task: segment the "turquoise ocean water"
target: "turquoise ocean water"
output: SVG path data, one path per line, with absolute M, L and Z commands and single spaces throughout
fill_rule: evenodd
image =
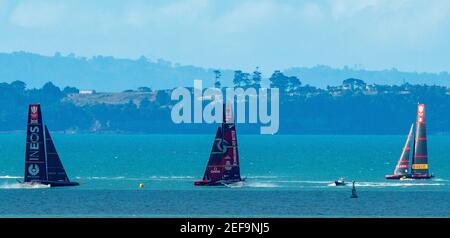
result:
M 62 188 L 22 188 L 15 179 L 22 179 L 24 168 L 25 134 L 1 134 L 0 139 L 0 217 L 7 217 L 450 217 L 450 136 L 428 136 L 430 167 L 436 178 L 428 181 L 386 181 L 383 175 L 392 173 L 406 136 L 313 136 L 281 135 L 270 136 L 254 135 L 238 135 L 239 150 L 241 162 L 241 174 L 248 179 L 244 185 L 223 188 L 213 187 L 193 187 L 193 181 L 202 178 L 214 135 L 80 135 L 52 134 L 55 144 L 71 180 L 80 182 L 81 186 Z M 351 187 L 333 187 L 333 180 L 344 176 L 347 181 L 356 180 L 359 199 L 350 199 Z M 138 188 L 139 183 L 145 183 L 145 188 Z

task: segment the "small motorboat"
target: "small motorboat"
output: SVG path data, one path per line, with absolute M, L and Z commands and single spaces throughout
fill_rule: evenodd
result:
M 336 186 L 345 186 L 346 184 L 344 178 L 340 178 L 340 179 L 334 181 L 336 182 L 334 182 Z

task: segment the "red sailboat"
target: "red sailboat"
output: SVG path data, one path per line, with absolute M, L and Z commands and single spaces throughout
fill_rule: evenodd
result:
M 224 104 L 223 109 L 223 118 L 222 125 L 217 130 L 207 166 L 202 180 L 193 182 L 195 186 L 215 186 L 226 185 L 244 181 L 240 175 L 238 148 L 235 125 L 231 106 Z
M 429 179 L 435 177 L 429 173 L 428 161 L 427 144 L 426 128 L 425 117 L 425 104 L 418 104 L 418 108 L 414 140 L 412 159 L 411 169 L 410 170 L 409 163 L 410 146 L 414 124 L 412 125 L 407 138 L 406 142 L 399 160 L 397 164 L 393 175 L 386 175 L 385 178 L 388 179 L 404 179 L 408 178 L 413 179 Z

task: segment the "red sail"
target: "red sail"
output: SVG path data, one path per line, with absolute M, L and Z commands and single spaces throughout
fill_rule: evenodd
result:
M 202 181 L 215 182 L 224 182 L 222 183 L 241 181 L 239 163 L 237 140 L 236 131 L 231 106 L 224 105 L 223 120 L 221 127 L 218 128 L 211 152 L 207 167 Z
M 394 175 L 405 175 L 405 177 L 408 173 L 409 167 L 410 144 L 414 125 L 415 124 L 411 125 L 410 131 L 409 131 L 406 142 L 402 150 L 402 153 L 394 171 Z
M 413 157 L 412 168 L 412 177 L 425 177 L 429 176 L 428 162 L 427 143 L 426 127 L 425 114 L 425 104 L 418 104 L 418 108 L 416 126 L 414 145 Z
M 212 148 L 207 166 L 203 179 L 203 180 L 207 180 L 211 181 L 220 180 L 223 174 L 222 159 L 224 152 L 224 150 L 222 140 L 222 129 L 223 128 L 219 127 L 216 133 L 215 139 Z

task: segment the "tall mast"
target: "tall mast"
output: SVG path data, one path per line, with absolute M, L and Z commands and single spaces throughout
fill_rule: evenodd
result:
M 425 104 L 418 104 L 418 108 L 417 115 L 415 135 L 414 144 L 413 158 L 412 167 L 412 174 L 420 175 L 425 176 L 423 175 L 428 175 L 429 171 L 428 164 L 427 139 L 426 131 L 425 110 Z
M 44 130 L 43 125 L 40 104 L 30 104 L 28 112 L 27 131 L 26 145 L 25 166 L 24 182 L 28 182 L 46 180 L 47 178 L 47 170 L 45 150 L 45 145 Z

